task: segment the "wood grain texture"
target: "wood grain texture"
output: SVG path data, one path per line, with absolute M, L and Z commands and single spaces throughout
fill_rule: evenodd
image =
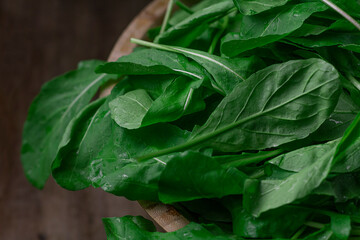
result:
M 26 117 L 28 108 L 32 100 L 39 91 L 42 84 L 55 76 L 76 67 L 78 61 L 85 59 L 106 59 L 118 36 L 139 11 L 150 1 L 146 0 L 38 0 L 0 0 L 0 113 L 0 239 L 13 240 L 75 240 L 84 239 L 91 240 L 106 239 L 101 217 L 145 214 L 136 202 L 130 202 L 125 199 L 116 197 L 99 190 L 90 189 L 76 192 L 70 192 L 59 187 L 51 179 L 46 185 L 43 191 L 33 188 L 26 180 L 22 170 L 19 157 L 22 127 Z

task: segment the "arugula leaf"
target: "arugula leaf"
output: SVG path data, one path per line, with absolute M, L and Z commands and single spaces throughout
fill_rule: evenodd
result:
M 192 59 L 202 66 L 206 71 L 210 73 L 213 78 L 212 84 L 214 88 L 218 90 L 218 92 L 225 94 L 231 92 L 235 85 L 240 82 L 245 80 L 249 74 L 253 73 L 252 70 L 255 71 L 261 69 L 263 66 L 263 62 L 258 58 L 250 57 L 252 58 L 238 58 L 228 59 L 224 58 L 201 51 L 197 50 L 171 46 L 152 43 L 137 39 L 130 40 L 134 43 L 145 46 L 172 52 L 180 53 L 187 57 Z
M 157 99 L 153 101 L 146 91 L 139 89 L 130 92 L 116 98 L 109 103 L 111 111 L 112 117 L 121 127 L 133 129 L 161 122 L 170 122 L 178 119 L 184 115 L 199 111 L 205 109 L 205 104 L 198 89 L 202 84 L 202 80 L 194 81 L 186 77 L 180 76 L 170 83 L 161 95 Z
M 336 140 L 334 141 L 328 142 L 324 144 L 321 144 L 304 147 L 281 155 L 270 160 L 266 164 L 274 165 L 286 171 L 299 172 L 309 166 L 313 164 L 326 154 L 334 149 L 341 140 Z
M 358 161 L 360 154 L 360 111 L 354 120 L 347 129 L 344 134 L 337 148 L 335 157 L 336 161 L 332 169 L 335 172 L 349 172 L 354 170 L 360 167 Z
M 359 198 L 360 194 L 360 176 L 356 171 L 355 173 L 351 172 L 353 173 L 340 174 L 333 179 L 332 178 L 330 184 L 331 182 L 332 194 L 330 194 L 330 195 L 335 197 L 336 201 L 340 202 L 344 202 L 349 200 L 350 199 L 355 199 Z
M 105 191 L 132 199 L 158 200 L 157 192 L 159 175 L 164 168 L 164 165 L 167 158 L 157 158 L 145 163 L 139 163 L 132 158 L 140 152 L 146 154 L 164 148 L 183 143 L 188 137 L 188 133 L 174 126 L 167 124 L 159 124 L 131 131 L 120 127 L 111 119 L 108 103 L 117 96 L 123 94 L 126 90 L 126 82 L 121 81 L 115 88 L 112 93 L 103 105 L 96 111 L 94 115 L 86 114 L 87 110 L 80 114 L 66 132 L 71 134 L 65 135 L 56 158 L 52 166 L 53 176 L 58 184 L 67 189 L 72 190 L 79 190 L 92 185 L 96 187 L 102 187 Z M 164 143 L 163 139 L 168 139 Z
M 360 33 L 356 33 L 346 32 L 343 33 L 333 32 L 330 31 L 316 36 L 310 36 L 302 38 L 288 37 L 287 39 L 297 44 L 299 44 L 309 48 L 314 48 L 332 46 L 336 46 L 356 52 L 360 53 L 360 44 L 359 46 L 360 38 Z
M 243 190 L 243 185 L 247 176 L 235 168 L 222 168 L 218 162 L 214 159 L 197 152 L 187 151 L 187 152 L 175 154 L 170 157 L 165 168 L 160 177 L 159 186 L 159 200 L 165 203 L 170 203 L 182 201 L 187 201 L 202 198 L 220 198 L 227 195 L 237 194 L 241 194 Z M 188 166 L 197 166 L 190 169 Z
M 338 75 L 332 66 L 320 59 L 308 59 L 310 60 L 290 61 L 283 64 L 273 65 L 257 72 L 244 82 L 237 85 L 231 93 L 225 97 L 203 126 L 195 130 L 192 134 L 193 139 L 199 139 L 212 140 L 204 144 L 221 151 L 259 150 L 271 147 L 275 147 L 281 144 L 305 137 L 321 125 L 333 110 L 334 104 L 337 100 L 339 83 Z M 289 118 L 291 112 L 295 117 Z
M 320 141 L 333 140 L 342 137 L 346 129 L 351 123 L 355 118 L 357 113 L 360 112 L 360 107 L 354 103 L 350 96 L 344 92 L 341 93 L 338 104 L 336 106 L 334 112 L 330 116 L 320 127 L 317 131 L 313 133 L 311 137 L 313 140 Z
M 254 216 L 258 216 L 263 212 L 288 204 L 309 194 L 322 183 L 336 164 L 342 164 L 346 163 L 346 166 L 356 159 L 352 155 L 357 155 L 360 153 L 360 149 L 358 145 L 360 133 L 360 112 L 346 131 L 343 137 L 338 144 L 321 156 L 317 160 L 311 164 L 309 164 L 296 173 L 282 180 L 247 180 L 245 184 L 244 203 L 246 207 Z M 319 152 L 314 151 L 313 154 L 318 154 Z M 294 152 L 287 155 L 293 156 Z M 296 153 L 301 151 L 295 151 Z M 315 155 L 312 159 L 317 156 Z
M 304 138 L 317 129 L 329 116 L 333 110 L 338 100 L 339 90 L 339 75 L 331 65 L 319 59 L 310 59 L 306 60 L 290 61 L 283 64 L 273 65 L 257 72 L 244 82 L 237 85 L 230 94 L 226 96 L 211 115 L 206 123 L 192 132 L 191 140 L 184 144 L 147 155 L 138 156 L 139 161 L 173 152 L 185 150 L 200 144 L 224 152 L 234 152 L 246 150 L 259 150 L 271 147 L 275 147 L 288 142 Z
M 282 7 L 272 9 L 272 10 L 251 16 L 243 16 L 239 32 L 228 33 L 222 40 L 221 49 L 222 54 L 231 57 L 235 56 L 245 51 L 271 43 L 279 40 L 302 26 L 303 22 L 313 14 L 313 13 L 326 10 L 327 6 L 320 2 L 308 2 L 292 5 L 286 5 Z
M 298 211 L 298 209 L 294 207 L 284 207 L 269 211 L 263 214 L 259 217 L 255 217 L 250 214 L 242 207 L 241 200 L 239 197 L 228 197 L 223 200 L 225 205 L 231 212 L 233 219 L 233 230 L 236 235 L 247 238 L 287 238 L 294 234 L 297 229 L 302 226 L 311 213 L 309 210 Z
M 62 136 L 67 126 L 73 117 L 87 104 L 88 104 L 101 85 L 115 77 L 114 75 L 109 75 L 103 74 L 99 75 L 94 73 L 94 69 L 104 62 L 97 60 L 92 60 L 79 63 L 78 69 L 67 73 L 52 80 L 44 85 L 38 95 L 34 100 L 29 109 L 28 116 L 23 129 L 23 139 L 21 153 L 21 159 L 25 173 L 29 181 L 37 188 L 43 188 L 44 185 L 51 172 L 51 163 L 55 157 Z
M 284 5 L 289 1 L 287 0 L 234 0 L 234 3 L 240 12 L 241 13 L 245 15 L 254 15 L 268 10 L 272 8 Z
M 140 216 L 136 217 L 129 216 L 125 216 L 120 218 L 104 218 L 103 222 L 105 226 L 107 237 L 108 240 L 124 240 L 128 239 L 147 240 L 159 240 L 157 239 L 176 240 L 190 239 L 197 240 L 208 240 L 212 239 L 225 240 L 239 240 L 242 238 L 232 235 L 228 234 L 223 231 L 217 226 L 213 224 L 200 224 L 192 222 L 183 228 L 173 232 L 165 233 L 154 232 L 153 224 L 149 221 Z
M 185 57 L 179 54 L 168 52 L 161 51 L 154 49 L 141 49 L 130 54 L 119 58 L 116 62 L 112 62 L 106 63 L 97 67 L 96 72 L 99 73 L 106 73 L 124 75 L 147 75 L 170 74 L 177 74 L 187 76 L 197 80 L 206 78 L 206 74 L 199 65 L 195 63 L 190 61 Z
M 322 183 L 329 173 L 333 162 L 333 156 L 335 152 L 335 147 L 312 164 L 307 166 L 297 173 L 291 175 L 285 179 L 281 180 L 272 179 L 266 180 L 247 180 L 245 183 L 244 204 L 245 208 L 255 216 L 258 216 L 262 213 L 275 208 L 291 203 L 296 200 L 304 197 L 309 194 Z
M 195 12 L 181 21 L 175 25 L 171 27 L 161 34 L 156 37 L 154 41 L 159 43 L 163 43 L 185 47 L 189 46 L 194 39 L 202 32 L 206 29 L 208 24 L 228 14 L 235 5 L 230 1 L 222 1 L 224 2 L 217 3 L 205 8 Z

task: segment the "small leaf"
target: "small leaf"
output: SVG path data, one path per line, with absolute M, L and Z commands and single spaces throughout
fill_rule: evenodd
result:
M 221 52 L 227 56 L 232 57 L 237 55 L 245 51 L 271 43 L 279 40 L 302 26 L 303 22 L 313 14 L 313 13 L 326 10 L 327 6 L 320 2 L 307 2 L 293 5 L 286 5 L 282 7 L 272 9 L 272 10 L 251 16 L 243 16 L 239 32 L 228 33 L 222 40 L 221 47 Z
M 224 1 L 217 3 L 213 4 L 194 13 L 183 19 L 175 25 L 166 30 L 165 32 L 159 35 L 155 38 L 155 42 L 185 47 L 189 46 L 193 40 L 201 34 L 208 26 L 208 24 L 228 14 L 229 10 L 231 10 L 235 5 L 230 1 Z

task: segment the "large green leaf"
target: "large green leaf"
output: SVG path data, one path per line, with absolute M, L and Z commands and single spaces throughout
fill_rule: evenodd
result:
M 359 165 L 355 162 L 360 152 L 359 142 L 360 130 L 360 112 L 351 125 L 347 129 L 341 140 L 334 146 L 325 153 L 318 156 L 319 152 L 312 147 L 307 147 L 313 151 L 309 151 L 313 154 L 309 155 L 306 150 L 305 160 L 312 159 L 317 161 L 310 162 L 298 172 L 289 176 L 285 179 L 277 180 L 278 179 L 256 180 L 246 180 L 245 185 L 244 203 L 246 207 L 253 215 L 258 216 L 262 213 L 275 208 L 291 203 L 308 195 L 321 184 L 332 170 L 337 169 L 332 166 L 340 165 L 339 169 L 348 170 L 354 165 Z M 288 154 L 289 158 L 283 159 L 291 159 L 294 154 L 299 154 L 300 150 Z M 289 164 L 287 168 L 294 168 L 293 164 Z M 323 153 L 326 149 L 321 149 L 321 146 L 319 147 Z M 281 157 L 279 157 L 281 163 Z
M 303 22 L 313 14 L 313 13 L 326 10 L 327 6 L 320 2 L 307 2 L 293 5 L 287 5 L 277 8 L 252 16 L 243 16 L 239 32 L 228 33 L 222 40 L 221 48 L 221 52 L 227 56 L 235 56 L 247 50 L 266 45 L 266 44 L 277 41 L 302 26 Z
M 285 63 L 271 66 L 257 72 L 244 82 L 237 85 L 231 93 L 227 95 L 211 115 L 206 123 L 192 133 L 193 142 L 197 139 L 204 139 L 206 146 L 210 146 L 222 151 L 260 150 L 266 148 L 275 147 L 281 144 L 306 137 L 323 123 L 333 110 L 338 99 L 339 87 L 339 76 L 335 69 L 327 63 L 318 59 L 311 59 L 307 60 L 291 61 Z
M 88 104 L 97 91 L 100 86 L 115 76 L 103 74 L 99 75 L 94 73 L 95 68 L 104 62 L 96 60 L 85 61 L 80 63 L 77 70 L 72 71 L 55 78 L 43 86 L 39 94 L 34 100 L 30 107 L 23 131 L 23 140 L 21 154 L 21 159 L 25 173 L 29 181 L 37 188 L 42 188 L 51 172 L 51 163 L 55 157 L 60 142 L 63 134 L 67 126 L 74 116 L 87 104 Z
M 157 192 L 159 176 L 165 165 L 166 157 L 153 159 L 145 163 L 139 163 L 132 158 L 139 153 L 148 153 L 183 143 L 188 137 L 188 133 L 174 126 L 167 124 L 159 124 L 137 130 L 128 130 L 120 127 L 112 120 L 108 103 L 117 96 L 123 94 L 126 90 L 126 82 L 120 82 L 115 88 L 105 103 L 93 114 L 88 114 L 90 111 L 86 109 L 77 116 L 67 130 L 55 160 L 52 167 L 55 180 L 63 187 L 70 190 L 77 190 L 85 188 L 91 185 L 98 187 L 102 187 L 105 191 L 118 195 L 125 196 L 131 199 L 139 199 L 158 200 Z
M 186 47 L 206 29 L 208 24 L 216 20 L 229 13 L 229 12 L 234 6 L 233 1 L 225 1 L 213 4 L 196 12 L 185 18 L 181 21 L 175 25 L 171 27 L 161 34 L 155 38 L 155 42 L 162 43 L 179 46 Z
M 288 142 L 304 138 L 317 129 L 331 114 L 338 100 L 339 92 L 339 76 L 334 67 L 319 59 L 309 59 L 305 60 L 291 61 L 281 64 L 273 65 L 254 74 L 245 81 L 237 85 L 230 94 L 226 96 L 210 116 L 206 123 L 193 131 L 191 140 L 182 145 L 145 156 L 137 157 L 141 160 L 151 157 L 188 149 L 200 144 L 224 152 L 234 152 L 246 150 L 260 150 L 266 148 L 275 147 Z
M 110 106 L 112 117 L 121 127 L 133 129 L 154 124 L 160 122 L 170 122 L 178 119 L 184 115 L 199 111 L 205 109 L 205 104 L 202 98 L 202 95 L 198 88 L 202 85 L 202 80 L 192 81 L 192 79 L 182 76 L 180 76 L 172 81 L 158 98 L 154 100 L 151 98 L 145 90 L 141 89 L 134 90 L 116 98 L 110 102 Z
M 277 208 L 293 202 L 306 196 L 319 186 L 329 174 L 333 160 L 333 156 L 335 151 L 335 147 L 317 160 L 317 161 L 312 164 L 307 166 L 297 173 L 293 174 L 286 178 L 279 180 L 275 179 L 261 180 L 247 180 L 245 184 L 244 202 L 245 208 L 255 216 L 259 216 L 260 214 L 269 210 Z
M 227 195 L 240 194 L 243 192 L 243 185 L 247 176 L 235 168 L 232 167 L 226 168 L 221 167 L 219 163 L 213 158 L 197 152 L 188 151 L 186 152 L 176 154 L 170 157 L 164 170 L 161 175 L 159 183 L 159 199 L 165 203 L 170 203 L 182 201 L 186 201 L 203 198 L 220 198 Z
M 154 227 L 151 221 L 147 220 L 140 216 L 136 217 L 129 216 L 125 216 L 121 218 L 104 218 L 103 221 L 105 228 L 108 240 L 130 240 L 134 239 L 139 240 L 182 240 L 186 239 L 197 240 L 210 240 L 214 239 L 221 240 L 239 240 L 242 238 L 232 235 L 228 234 L 223 231 L 217 226 L 213 224 L 200 224 L 193 222 L 182 228 L 178 230 L 173 232 L 163 233 L 155 232 Z
M 287 0 L 234 0 L 234 3 L 240 12 L 241 13 L 245 15 L 252 15 L 260 13 L 270 9 L 276 7 L 284 5 L 289 1 Z

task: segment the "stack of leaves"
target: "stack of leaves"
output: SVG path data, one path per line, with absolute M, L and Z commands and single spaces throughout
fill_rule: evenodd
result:
M 151 42 L 135 39 L 131 40 L 139 45 L 132 54 L 120 58 L 115 62 L 90 61 L 80 62 L 78 69 L 56 78 L 44 85 L 40 93 L 31 105 L 23 134 L 22 161 L 26 175 L 34 186 L 42 189 L 50 173 L 59 185 L 70 190 L 80 190 L 90 186 L 99 187 L 107 192 L 133 200 L 147 200 L 172 204 L 192 222 L 184 228 L 173 233 L 157 233 L 151 223 L 140 217 L 104 218 L 108 239 L 240 239 L 244 238 L 323 239 L 347 239 L 360 235 L 360 26 L 357 21 L 360 17 L 360 6 L 357 0 L 270 0 L 204 0 L 190 8 L 176 0 L 179 9 L 170 17 L 173 1 L 171 1 L 162 26 L 148 31 Z M 113 81 L 119 82 L 108 97 L 91 101 L 99 88 Z

